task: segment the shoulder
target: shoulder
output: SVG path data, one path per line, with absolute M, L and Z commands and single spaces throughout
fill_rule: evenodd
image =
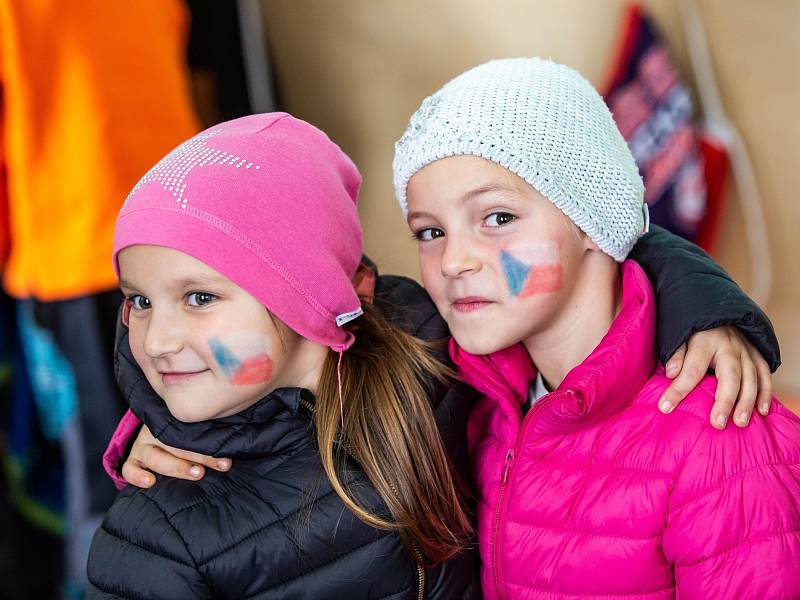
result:
M 713 490 L 730 491 L 738 486 L 739 492 L 764 494 L 775 493 L 787 502 L 800 502 L 800 480 L 788 487 L 784 485 L 785 476 L 800 478 L 800 419 L 775 399 L 770 414 L 765 418 L 755 412 L 748 426 L 740 427 L 730 424 L 721 432 L 710 425 L 710 414 L 715 398 L 717 382 L 716 377 L 706 376 L 670 415 L 661 414 L 655 403 L 671 381 L 658 372 L 647 383 L 634 402 L 643 418 L 653 423 L 652 439 L 659 440 L 662 448 L 673 456 L 676 482 L 672 495 L 673 505 L 680 505 L 712 493 Z M 746 484 L 751 490 L 741 489 Z
M 192 482 L 166 477 L 159 477 L 155 485 L 148 489 L 140 489 L 130 485 L 121 492 L 109 510 L 100 528 L 109 535 L 121 539 L 127 539 L 143 546 L 149 546 L 152 551 L 186 561 L 190 553 L 181 531 L 181 521 L 177 516 L 214 503 L 214 498 L 225 495 L 221 483 L 225 480 L 210 471 L 204 479 L 197 482 Z
M 800 418 L 781 404 L 778 399 L 773 397 L 773 406 L 767 418 L 755 413 L 748 427 L 739 427 L 732 424 L 720 431 L 710 425 L 710 416 L 717 388 L 717 378 L 711 375 L 705 376 L 697 387 L 691 391 L 671 414 L 665 416 L 658 410 L 657 401 L 672 381 L 663 374 L 663 369 L 659 369 L 647 382 L 635 399 L 632 405 L 652 415 L 658 422 L 658 427 L 664 427 L 672 420 L 680 427 L 691 431 L 696 449 L 710 444 L 721 449 L 738 453 L 743 442 L 758 442 L 761 452 L 747 454 L 745 460 L 775 460 L 782 456 L 795 459 L 800 458 Z
M 709 417 L 716 389 L 716 380 L 708 376 L 670 415 L 656 415 L 655 398 L 652 402 L 653 421 L 659 424 L 659 433 L 653 436 L 660 442 L 660 453 L 674 455 L 663 544 L 664 552 L 676 568 L 682 590 L 698 589 L 709 595 L 709 581 L 723 591 L 711 593 L 714 597 L 740 597 L 743 591 L 759 590 L 758 597 L 773 596 L 765 590 L 800 584 L 794 565 L 800 555 L 800 419 L 775 400 L 770 414 L 765 418 L 755 412 L 748 426 L 742 428 L 731 424 L 721 431 L 710 426 Z M 758 564 L 757 556 L 769 556 L 769 574 L 760 569 L 752 570 Z M 653 383 L 659 394 L 670 382 L 663 378 Z
M 185 538 L 171 520 L 168 509 L 155 498 L 152 490 L 142 490 L 129 486 L 119 495 L 96 532 L 92 541 L 87 568 L 87 572 L 92 594 L 107 593 L 122 597 L 130 597 L 134 590 L 137 597 L 181 597 L 190 598 L 207 596 L 207 584 L 199 571 L 196 559 L 189 550 Z

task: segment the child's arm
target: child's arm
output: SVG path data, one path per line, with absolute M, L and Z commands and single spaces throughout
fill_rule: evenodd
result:
M 120 491 L 129 483 L 142 488 L 151 487 L 156 481 L 151 471 L 164 475 L 183 479 L 198 480 L 204 476 L 204 468 L 208 467 L 223 472 L 229 470 L 232 464 L 230 459 L 211 457 L 171 447 L 160 443 L 129 409 L 119 423 L 103 456 L 103 467 Z
M 746 425 L 758 397 L 759 412 L 768 414 L 771 394 L 770 370 L 774 371 L 780 364 L 779 346 L 770 321 L 760 308 L 747 296 L 719 265 L 700 248 L 654 225 L 649 234 L 640 239 L 629 256 L 642 265 L 653 284 L 657 299 L 657 347 L 660 359 L 666 364 L 668 376 L 675 379 L 658 403 L 666 413 L 672 410 L 698 383 L 709 367 L 714 369 L 720 381 L 711 417 L 712 425 L 722 429 L 738 398 L 735 421 L 738 426 Z

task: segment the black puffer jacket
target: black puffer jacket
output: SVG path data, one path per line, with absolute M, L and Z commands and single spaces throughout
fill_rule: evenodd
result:
M 309 392 L 295 388 L 277 390 L 244 412 L 223 419 L 191 424 L 177 422 L 149 385 L 131 356 L 125 328 L 119 328 L 117 346 L 118 380 L 134 411 L 161 441 L 172 446 L 233 459 L 233 469 L 224 475 L 210 470 L 199 483 L 163 477 L 151 488 L 144 490 L 129 486 L 122 491 L 93 539 L 88 566 L 90 588 L 86 598 L 187 599 L 196 598 L 287 598 L 384 599 L 417 598 L 423 582 L 425 598 L 479 598 L 478 559 L 475 548 L 444 564 L 428 568 L 422 576 L 397 535 L 369 527 L 353 516 L 332 490 L 321 467 L 308 406 L 314 402 Z M 375 301 L 390 307 L 403 306 L 389 315 L 411 333 L 427 340 L 444 339 L 449 332 L 422 288 L 409 280 L 396 277 L 380 277 Z M 473 392 L 461 384 L 437 391 L 432 398 L 437 421 L 456 468 L 466 480 L 466 420 Z M 356 467 L 348 473 L 363 502 L 379 511 L 383 504 Z

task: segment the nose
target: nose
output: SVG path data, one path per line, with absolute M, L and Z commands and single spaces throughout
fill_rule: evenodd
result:
M 179 317 L 159 311 L 153 307 L 149 316 L 144 342 L 144 351 L 152 359 L 179 352 L 183 347 L 183 337 L 181 333 L 181 325 Z
M 445 238 L 446 242 L 441 265 L 442 275 L 447 278 L 455 278 L 478 272 L 481 267 L 481 262 L 473 244 L 465 236 L 451 235 Z

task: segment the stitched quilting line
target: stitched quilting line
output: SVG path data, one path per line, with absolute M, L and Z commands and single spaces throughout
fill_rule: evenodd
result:
M 300 511 L 305 510 L 329 496 L 336 493 L 332 490 L 322 495 L 317 497 L 309 502 L 301 505 L 295 510 L 281 518 L 261 526 L 241 539 L 229 545 L 203 561 L 199 566 L 203 566 L 225 554 L 239 545 L 252 538 L 259 535 L 269 528 L 280 524 L 288 519 L 296 516 Z
M 306 576 L 314 572 L 329 566 L 349 556 L 378 542 L 385 540 L 393 534 L 388 534 L 364 543 L 341 554 L 322 564 L 313 567 L 284 580 L 277 582 L 265 589 L 269 590 L 290 583 L 295 580 Z M 246 597 L 242 600 L 249 600 L 266 591 L 262 589 L 258 594 Z
M 532 462 L 536 462 L 537 467 L 555 467 L 560 466 L 599 470 L 602 469 L 609 473 L 620 471 L 635 474 L 653 479 L 662 479 L 668 481 L 675 479 L 673 474 L 647 470 L 642 468 L 624 465 L 624 464 L 601 462 L 592 462 L 586 463 L 575 461 L 569 461 L 547 460 L 549 461 L 538 460 L 535 458 L 527 458 Z
M 217 493 L 208 490 L 204 490 L 203 496 L 188 505 L 182 506 L 174 512 L 170 513 L 170 518 L 174 518 L 184 512 L 216 500 L 220 498 L 227 497 L 233 487 L 230 486 L 226 487 L 222 486 Z M 273 468 L 278 468 L 287 461 L 292 459 L 298 454 L 307 448 L 301 447 L 295 452 L 282 456 L 280 462 Z M 331 491 L 316 499 L 318 500 L 334 492 Z M 275 521 L 270 524 L 278 523 L 280 521 Z M 227 481 L 224 477 L 221 481 Z
M 89 579 L 90 587 L 102 592 L 104 593 L 104 598 L 108 598 L 112 600 L 153 600 L 151 599 L 137 594 L 126 589 L 122 590 L 117 586 L 106 587 L 105 585 L 99 585 Z M 119 594 L 126 594 L 124 596 Z M 90 589 L 86 591 L 92 591 Z
M 675 586 L 669 586 L 669 587 L 651 591 L 644 591 L 628 592 L 612 594 L 598 594 L 587 592 L 566 592 L 518 583 L 507 583 L 508 586 L 522 588 L 528 590 L 550 594 L 553 599 L 560 598 L 580 597 L 595 600 L 613 600 L 623 598 L 661 595 L 671 592 L 675 590 Z
M 169 561 L 191 569 L 196 569 L 195 565 L 165 554 L 158 549 L 137 542 L 127 538 L 121 531 L 118 531 L 111 528 L 105 523 L 100 525 L 100 529 L 109 535 L 117 539 L 121 540 L 150 554 L 156 555 Z
M 773 463 L 764 463 L 740 470 L 720 481 L 713 486 L 696 493 L 676 507 L 670 509 L 670 515 L 680 511 L 692 503 L 707 495 L 716 491 L 740 477 L 751 472 L 768 469 L 776 469 L 782 467 L 786 468 L 800 466 L 800 462 L 793 462 L 789 463 L 783 462 L 777 462 Z
M 197 572 L 199 576 L 203 579 L 204 583 L 208 589 L 212 589 L 212 587 L 201 571 L 196 559 L 192 554 L 185 540 L 168 516 L 157 502 L 145 492 L 140 494 L 140 496 L 150 501 L 157 509 L 178 538 L 182 543 L 188 555 L 194 563 L 194 568 Z
M 554 532 L 578 536 L 603 538 L 634 541 L 639 542 L 645 542 L 659 540 L 663 535 L 664 531 L 662 530 L 653 535 L 647 536 L 632 536 L 621 534 L 612 534 L 583 530 L 570 529 L 537 525 L 515 519 L 507 518 L 507 522 L 529 529 Z
M 708 556 L 696 560 L 690 563 L 675 565 L 675 569 L 682 568 L 688 568 L 713 559 L 717 558 L 740 548 L 748 546 L 776 537 L 800 536 L 800 528 L 787 530 L 782 529 L 774 531 L 769 534 L 765 534 L 754 538 L 750 538 L 737 543 Z

